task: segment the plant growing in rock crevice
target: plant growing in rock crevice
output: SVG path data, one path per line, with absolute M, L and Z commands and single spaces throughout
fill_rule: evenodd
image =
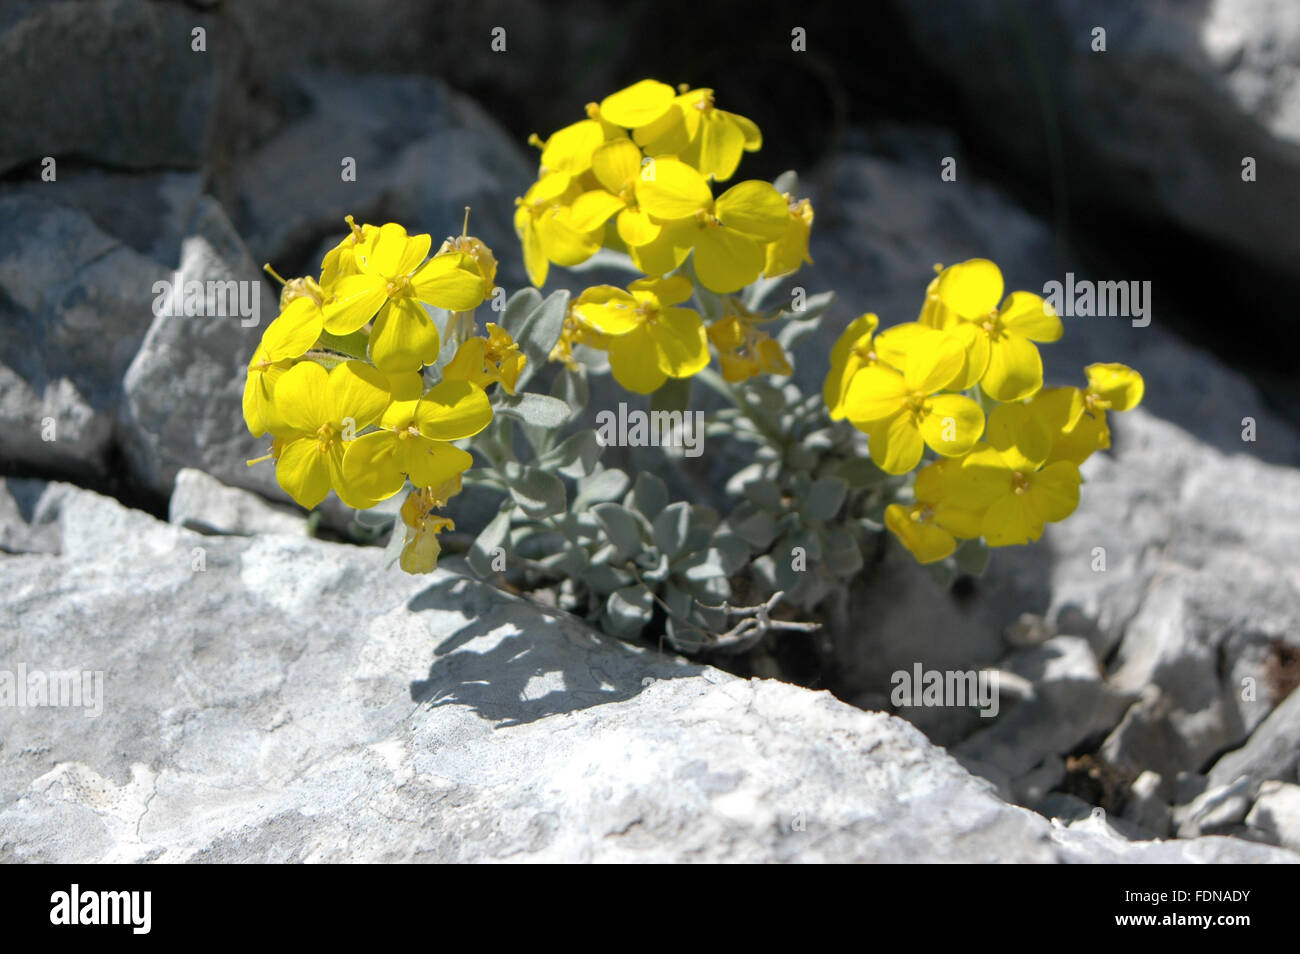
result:
M 356 225 L 323 260 L 321 274 L 285 282 L 281 310 L 250 362 L 244 405 L 250 431 L 269 435 L 280 486 L 309 509 L 332 491 L 358 511 L 382 506 L 409 486 L 389 548 L 408 573 L 432 570 L 453 520 L 439 513 L 466 483 L 501 493 L 500 509 L 467 551 L 474 573 L 527 588 L 549 587 L 557 603 L 623 638 L 658 632 L 682 652 L 747 650 L 774 630 L 815 628 L 774 614 L 809 614 L 859 573 L 886 530 L 945 581 L 984 570 L 991 548 L 1037 540 L 1047 523 L 1065 519 L 1078 505 L 1081 462 L 1110 443 L 1105 412 L 1127 410 L 1142 400 L 1142 378 L 1121 364 L 1091 365 L 1086 388 L 1045 388 L 1038 345 L 1061 337 L 1062 323 L 1042 297 L 1022 290 L 1006 295 L 998 266 L 980 258 L 936 270 L 915 320 L 881 330 L 873 313 L 844 326 L 829 356 L 822 393 L 805 396 L 793 382 L 793 352 L 816 332 L 833 300 L 793 286 L 779 305 L 768 301 L 806 262 L 814 212 L 793 174 L 721 187 L 763 140 L 754 122 L 716 107 L 713 92 L 644 80 L 587 107 L 587 116 L 542 140 L 538 179 L 518 201 L 514 220 L 529 277 L 541 287 L 552 268 L 595 262 L 624 267 L 637 276 L 625 285 L 595 284 L 576 296 L 523 289 L 507 299 L 496 283 L 496 254 L 464 229 L 430 256 L 431 240 L 394 224 Z M 666 483 L 648 472 L 634 478 L 600 460 L 611 435 L 586 425 L 593 375 L 607 375 L 628 392 L 650 396 L 649 425 L 682 439 L 697 379 L 727 405 L 711 415 L 706 435 L 742 461 L 725 485 L 730 510 L 670 497 Z M 489 300 L 497 319 L 479 333 L 474 311 Z

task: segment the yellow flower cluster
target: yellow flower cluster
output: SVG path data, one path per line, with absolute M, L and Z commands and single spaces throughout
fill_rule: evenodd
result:
M 693 291 L 691 281 L 674 274 L 690 258 L 695 279 L 708 291 L 727 297 L 758 280 L 791 274 L 807 261 L 813 211 L 810 201 L 779 193 L 770 182 L 745 180 L 715 196 L 711 184 L 732 178 L 744 153 L 761 148 L 759 127 L 745 117 L 717 108 L 712 89 L 677 87 L 648 78 L 587 106 L 587 117 L 533 143 L 542 149 L 538 179 L 517 203 L 515 222 L 530 279 L 541 287 L 552 263 L 570 267 L 586 262 L 602 247 L 625 253 L 645 276 L 622 289 L 606 285 L 590 288 L 575 300 L 553 358 L 571 364 L 577 343 L 609 351 L 614 377 L 627 389 L 648 394 L 669 379 L 690 377 L 709 364 L 708 342 L 715 344 L 724 378 L 736 382 L 760 373 L 789 374 L 789 362 L 778 344 L 734 298 L 724 299 L 724 314 L 706 329 L 699 312 L 683 305 Z
M 466 337 L 434 386 L 425 388 L 423 369 L 437 360 L 441 347 L 439 331 L 424 305 L 470 313 L 492 291 L 497 263 L 487 245 L 467 234 L 448 239 L 432 258 L 429 234 L 409 235 L 400 224 L 358 225 L 348 216 L 349 234 L 323 258 L 319 280 L 310 276 L 284 281 L 280 315 L 268 325 L 248 367 L 243 400 L 244 419 L 253 436 L 272 435 L 271 453 L 279 485 L 304 508 L 314 508 L 333 490 L 346 505 L 365 510 L 399 493 L 408 481 L 416 488 L 401 510 L 408 537 L 401 564 L 411 572 L 427 572 L 437 563 L 437 532 L 453 524 L 429 512 L 460 491 L 462 473 L 472 465 L 471 455 L 451 443 L 475 435 L 494 417 L 485 388 L 495 382 L 512 392 L 525 360 L 508 334 L 490 323 L 488 337 Z
M 1005 297 L 1001 272 L 991 260 L 975 259 L 942 269 L 931 283 L 918 320 L 877 332 L 878 318 L 870 313 L 853 321 L 834 345 L 822 395 L 833 419 L 846 419 L 868 435 L 871 458 L 888 474 L 906 474 L 919 466 L 927 448 L 937 457 L 916 474 L 913 505 L 892 504 L 886 509 L 885 524 L 922 564 L 939 561 L 953 553 L 959 540 L 982 538 L 992 547 L 1039 540 L 1045 524 L 1065 519 L 1079 505 L 1080 466 L 1094 451 L 1110 447 L 1106 410 L 1125 411 L 1141 402 L 1144 384 L 1139 373 L 1121 364 L 1094 364 L 1086 368 L 1087 388 L 1043 388 L 1043 366 L 1036 343 L 1056 341 L 1064 332 L 1060 319 L 1040 296 L 1019 290 Z

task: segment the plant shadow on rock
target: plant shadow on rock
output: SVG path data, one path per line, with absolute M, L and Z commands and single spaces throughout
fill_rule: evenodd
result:
M 411 683 L 411 700 L 428 706 L 463 705 L 500 727 L 526 724 L 550 716 L 630 699 L 653 681 L 701 675 L 707 667 L 687 663 L 653 650 L 634 647 L 594 632 L 568 615 L 492 591 L 466 580 L 451 578 L 434 583 L 407 602 L 411 612 L 454 612 L 467 618 L 465 624 L 437 645 L 428 678 Z M 526 630 L 518 628 L 519 609 L 527 608 L 530 622 Z

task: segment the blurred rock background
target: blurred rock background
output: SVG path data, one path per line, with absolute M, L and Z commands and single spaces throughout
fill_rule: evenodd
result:
M 1115 449 L 1088 462 L 1082 508 L 1034 547 L 998 552 L 987 576 L 943 591 L 890 542 L 836 608 L 819 652 L 790 638 L 747 666 L 834 693 L 864 708 L 888 708 L 889 676 L 895 669 L 1001 667 L 1019 689 L 992 727 L 967 710 L 900 711 L 1009 799 L 1056 817 L 1082 819 L 1100 805 L 1136 835 L 1228 833 L 1282 845 L 1300 845 L 1300 723 L 1291 691 L 1300 680 L 1300 451 L 1292 327 L 1300 240 L 1300 9 L 1284 0 L 876 2 L 855 10 L 774 3 L 714 4 L 378 0 L 262 3 L 251 0 L 9 0 L 0 11 L 0 424 L 0 546 L 8 572 L 41 576 L 25 561 L 66 559 L 60 502 L 71 483 L 205 534 L 302 534 L 269 468 L 243 464 L 266 450 L 242 428 L 242 372 L 262 329 L 230 320 L 154 318 L 155 281 L 259 278 L 267 260 L 284 275 L 311 273 L 349 215 L 450 235 L 470 204 L 472 229 L 496 250 L 507 289 L 525 282 L 510 215 L 536 164 L 526 140 L 579 118 L 583 104 L 644 76 L 715 87 L 721 105 L 757 120 L 765 147 L 742 163 L 741 176 L 770 178 L 793 167 L 815 201 L 814 262 L 797 281 L 840 294 L 820 337 L 797 355 L 800 381 L 819 384 L 826 347 L 849 318 L 871 309 L 887 324 L 913 319 L 934 263 L 991 256 L 1018 289 L 1076 277 L 1152 282 L 1151 326 L 1110 318 L 1068 319 L 1065 340 L 1044 350 L 1052 379 L 1073 383 L 1089 360 L 1123 360 L 1148 378 L 1144 408 L 1114 419 Z M 13 630 L 55 626 L 12 602 Z M 276 288 L 262 282 L 263 325 L 275 311 Z M 59 765 L 54 745 L 23 783 Z M 683 472 L 681 487 L 707 486 L 709 474 Z M 356 182 L 340 180 L 341 158 L 356 159 Z M 940 181 L 940 162 L 956 159 L 957 181 Z M 47 156 L 56 160 L 57 179 L 42 181 Z M 806 51 L 791 50 L 795 28 L 805 31 Z M 494 29 L 504 29 L 505 52 L 491 50 Z

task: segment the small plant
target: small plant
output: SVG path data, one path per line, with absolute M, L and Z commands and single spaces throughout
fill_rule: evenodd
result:
M 1039 295 L 1019 290 L 1006 296 L 999 267 L 983 258 L 937 268 L 915 320 L 883 329 L 870 312 L 848 323 L 831 350 L 821 394 L 803 395 L 793 383 L 794 350 L 816 331 L 833 299 L 795 288 L 777 305 L 772 295 L 806 263 L 814 211 L 792 174 L 722 186 L 763 140 L 754 122 L 716 107 L 713 92 L 644 80 L 587 107 L 586 117 L 542 140 L 538 179 L 517 202 L 515 221 L 529 278 L 544 286 L 551 266 L 620 265 L 635 276 L 622 285 L 597 284 L 576 295 L 525 288 L 507 299 L 495 283 L 495 254 L 464 228 L 432 254 L 429 235 L 409 235 L 400 224 L 357 225 L 324 257 L 320 275 L 284 281 L 280 315 L 269 325 L 249 366 L 243 410 L 251 433 L 270 436 L 278 483 L 302 506 L 313 509 L 332 491 L 348 506 L 367 511 L 407 491 L 390 547 L 404 571 L 423 574 L 437 566 L 440 533 L 455 526 L 442 511 L 466 483 L 500 492 L 501 508 L 467 550 L 469 567 L 484 578 L 551 590 L 558 603 L 621 638 L 657 633 L 682 652 L 746 650 L 777 629 L 808 631 L 817 625 L 776 617 L 783 602 L 806 614 L 860 573 L 884 529 L 946 581 L 985 569 L 990 548 L 1030 542 L 1077 509 L 1082 461 L 1110 444 L 1106 413 L 1136 407 L 1144 393 L 1141 375 L 1120 364 L 1094 364 L 1085 369 L 1086 387 L 1045 388 L 1038 346 L 1062 337 L 1062 321 Z M 585 425 L 594 374 L 649 398 L 656 426 L 683 428 L 696 380 L 726 401 L 706 432 L 743 463 L 724 488 L 730 511 L 671 498 L 664 480 L 602 465 L 603 434 Z M 474 310 L 490 299 L 499 318 L 479 331 Z

